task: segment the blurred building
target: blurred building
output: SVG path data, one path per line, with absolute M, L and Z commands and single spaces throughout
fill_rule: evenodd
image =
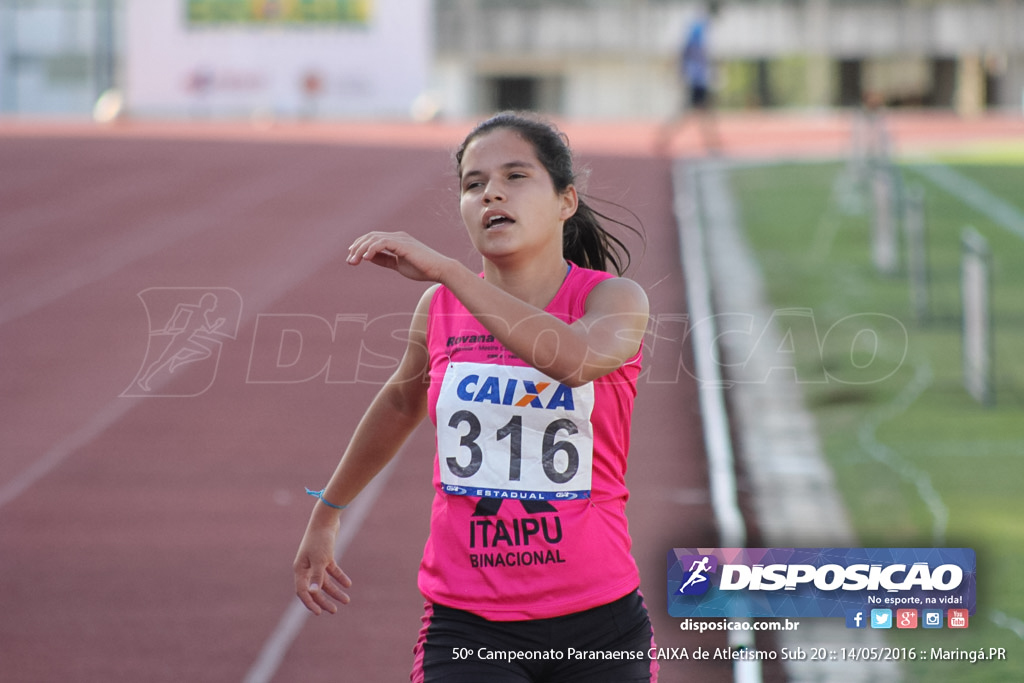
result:
M 868 96 L 890 104 L 955 108 L 966 114 L 994 107 L 1021 111 L 1024 95 L 1024 2 L 1017 0 L 726 0 L 711 29 L 711 48 L 717 63 L 720 100 L 725 108 L 858 106 Z M 676 55 L 687 27 L 704 3 L 673 0 L 436 0 L 437 46 L 434 68 L 437 89 L 452 114 L 456 116 L 509 107 L 537 108 L 574 117 L 664 117 L 678 102 Z
M 410 107 L 427 88 L 432 52 L 432 0 L 0 0 L 0 114 L 89 114 L 104 92 L 116 88 L 122 101 L 131 115 L 146 117 L 250 117 L 325 118 L 409 115 Z
M 0 0 L 0 114 L 88 114 L 100 94 L 116 85 L 123 46 L 123 30 L 119 24 L 124 12 L 119 0 Z
M 145 98 L 162 104 L 141 111 L 151 115 L 236 115 L 265 110 L 283 116 L 429 116 L 469 117 L 502 108 L 530 108 L 569 117 L 649 119 L 665 117 L 676 108 L 679 95 L 676 55 L 686 27 L 704 4 L 698 0 L 302 0 L 0 0 L 0 114 L 88 114 L 100 94 L 115 86 L 141 97 L 138 83 L 146 83 Z M 811 108 L 857 106 L 868 97 L 898 106 L 951 107 L 966 115 L 989 109 L 1020 111 L 1024 105 L 1024 0 L 725 0 L 711 31 L 720 102 L 724 108 Z M 161 100 L 148 73 L 159 59 L 138 57 L 137 45 L 152 46 L 161 27 L 180 31 L 183 38 L 163 51 L 184 64 L 192 47 L 204 42 L 204 62 L 191 64 L 189 80 L 173 74 L 174 87 L 205 94 L 206 107 L 185 106 L 171 97 Z M 408 19 L 423 25 L 384 33 L 391 54 L 427 62 L 414 69 L 396 60 L 389 72 L 371 52 L 342 53 L 362 43 L 395 5 L 419 8 Z M 234 59 L 220 82 L 252 93 L 234 92 L 222 107 L 208 89 L 218 82 L 218 53 Z M 389 99 L 357 101 L 400 76 L 409 82 Z M 242 22 L 215 14 L 215 7 L 248 8 L 250 19 Z M 337 12 L 368 13 L 364 28 L 337 21 Z M 267 62 L 259 73 L 237 66 L 258 58 Z M 311 56 L 300 66 L 295 45 L 308 47 Z M 302 73 L 277 74 L 285 61 Z M 243 43 L 265 45 L 250 56 Z M 313 8 L 296 21 L 298 6 Z M 349 89 L 331 101 L 332 92 Z

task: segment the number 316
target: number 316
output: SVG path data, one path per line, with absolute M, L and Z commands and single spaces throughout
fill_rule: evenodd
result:
M 579 467 L 579 453 L 574 444 L 565 440 L 557 440 L 559 432 L 565 432 L 570 436 L 577 434 L 579 430 L 575 423 L 568 419 L 562 418 L 553 421 L 546 428 L 543 436 L 541 460 L 545 474 L 552 483 L 560 484 L 568 482 L 577 474 Z M 471 478 L 482 466 L 484 453 L 477 441 L 481 434 L 481 423 L 475 414 L 467 410 L 460 410 L 453 414 L 448 423 L 449 427 L 457 429 L 464 423 L 469 425 L 468 432 L 461 436 L 460 446 L 469 449 L 470 462 L 463 467 L 455 456 L 448 456 L 445 461 L 452 474 L 460 478 Z M 522 415 L 515 415 L 502 427 L 495 432 L 496 441 L 508 439 L 510 452 L 509 481 L 519 481 L 521 477 L 522 447 Z M 565 454 L 565 468 L 560 471 L 556 464 L 556 457 L 560 452 Z

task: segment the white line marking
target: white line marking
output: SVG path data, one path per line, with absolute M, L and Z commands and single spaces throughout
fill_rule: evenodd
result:
M 217 200 L 183 208 L 180 212 L 170 215 L 160 215 L 135 225 L 131 231 L 109 242 L 98 242 L 90 253 L 81 254 L 76 267 L 65 269 L 45 268 L 18 281 L 15 292 L 7 291 L 4 301 L 0 302 L 0 325 L 6 324 L 56 301 L 86 286 L 99 281 L 146 257 L 152 256 L 200 233 L 221 227 L 258 206 L 262 198 L 287 193 L 289 189 L 307 184 L 319 173 L 319 168 L 293 168 L 286 172 L 278 169 L 248 183 L 224 191 Z
M 1024 214 L 1016 207 L 969 178 L 963 175 L 946 165 L 938 163 L 913 164 L 911 168 L 925 176 L 934 183 L 949 192 L 1017 237 L 1024 238 Z
M 273 678 L 292 644 L 311 614 L 303 604 L 296 597 L 288 606 L 275 628 L 265 642 L 258 656 L 243 680 L 243 683 L 269 683 Z M 344 553 L 355 536 L 394 469 L 396 463 L 401 456 L 401 450 L 390 463 L 373 479 L 344 513 L 335 548 L 335 559 L 339 564 Z M 337 619 L 344 617 L 335 614 Z M 339 613 L 345 609 L 342 605 Z
M 691 319 L 702 322 L 692 328 L 695 364 L 709 464 L 709 476 L 712 502 L 724 547 L 743 547 L 746 539 L 745 524 L 740 511 L 736 489 L 735 468 L 727 412 L 721 388 L 724 383 L 716 360 L 717 336 L 711 293 L 710 277 L 706 267 L 706 257 L 697 201 L 698 171 L 680 171 L 677 164 L 675 176 L 676 215 L 680 230 L 680 247 Z
M 711 281 L 706 265 L 707 261 L 699 209 L 699 170 L 684 170 L 680 161 L 673 165 L 675 213 L 680 235 L 680 249 L 691 319 L 702 322 L 693 328 L 693 344 L 697 379 L 708 461 L 711 499 L 723 547 L 744 547 L 746 542 L 746 527 L 738 502 L 734 460 L 728 416 L 722 391 L 723 383 L 718 363 L 717 336 L 711 293 Z M 754 660 L 735 660 L 733 669 L 736 683 L 760 683 L 762 678 L 761 662 Z M 755 643 L 754 631 L 728 631 L 729 646 L 752 649 Z
M 83 447 L 97 437 L 137 405 L 137 401 L 130 399 L 116 399 L 107 404 L 90 418 L 87 422 L 48 450 L 43 456 L 38 458 L 7 482 L 0 485 L 0 508 L 15 499 L 48 473 L 57 467 L 71 453 Z
M 1024 622 L 1017 618 L 1011 617 L 1003 612 L 997 610 L 992 612 L 990 616 L 991 621 L 998 626 L 1012 631 L 1020 638 L 1024 641 Z
M 241 327 L 311 275 L 332 261 L 342 262 L 347 245 L 346 226 L 374 225 L 380 218 L 379 207 L 371 203 L 363 203 L 349 210 L 343 218 L 326 217 L 310 227 L 301 241 L 296 237 L 280 251 L 280 261 L 272 271 L 262 274 L 245 302 Z M 0 485 L 0 508 L 12 501 L 57 467 L 75 452 L 100 435 L 135 406 L 137 402 L 124 397 L 115 397 L 74 432 L 59 442 L 6 483 Z M 0 324 L 22 315 L 71 293 L 60 286 L 37 297 L 0 305 Z M 394 178 L 391 186 L 401 197 L 422 182 L 422 176 L 412 170 Z M 91 273 L 83 269 L 80 275 L 85 281 L 92 282 L 112 274 L 130 262 L 122 253 L 118 268 L 112 262 Z M 218 217 L 237 207 L 231 201 L 216 211 Z
M 887 405 L 880 408 L 863 421 L 858 430 L 858 440 L 862 448 L 874 459 L 888 467 L 906 481 L 912 483 L 933 517 L 932 535 L 934 546 L 939 547 L 945 544 L 945 537 L 949 515 L 948 509 L 932 483 L 928 472 L 920 469 L 877 440 L 876 433 L 881 424 L 902 414 L 929 388 L 935 379 L 930 364 L 924 364 L 917 367 L 914 376 L 898 395 Z

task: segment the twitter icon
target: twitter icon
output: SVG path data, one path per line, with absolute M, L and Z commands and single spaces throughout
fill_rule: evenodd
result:
M 871 627 L 878 629 L 892 629 L 892 611 L 889 609 L 873 609 L 871 612 Z

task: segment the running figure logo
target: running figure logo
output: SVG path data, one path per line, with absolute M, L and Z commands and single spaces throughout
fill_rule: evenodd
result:
M 688 556 L 680 559 L 681 566 L 688 566 L 687 573 L 678 590 L 678 594 L 685 595 L 700 595 L 705 594 L 710 586 L 709 574 L 717 571 L 717 558 L 712 555 L 702 555 L 698 556 Z
M 149 332 L 147 350 L 140 369 L 129 387 L 122 392 L 121 397 L 185 397 L 198 396 L 210 388 L 215 378 L 224 341 L 236 339 L 243 305 L 237 290 L 226 288 L 150 288 L 139 293 L 149 320 Z M 181 372 L 187 366 L 191 372 Z

